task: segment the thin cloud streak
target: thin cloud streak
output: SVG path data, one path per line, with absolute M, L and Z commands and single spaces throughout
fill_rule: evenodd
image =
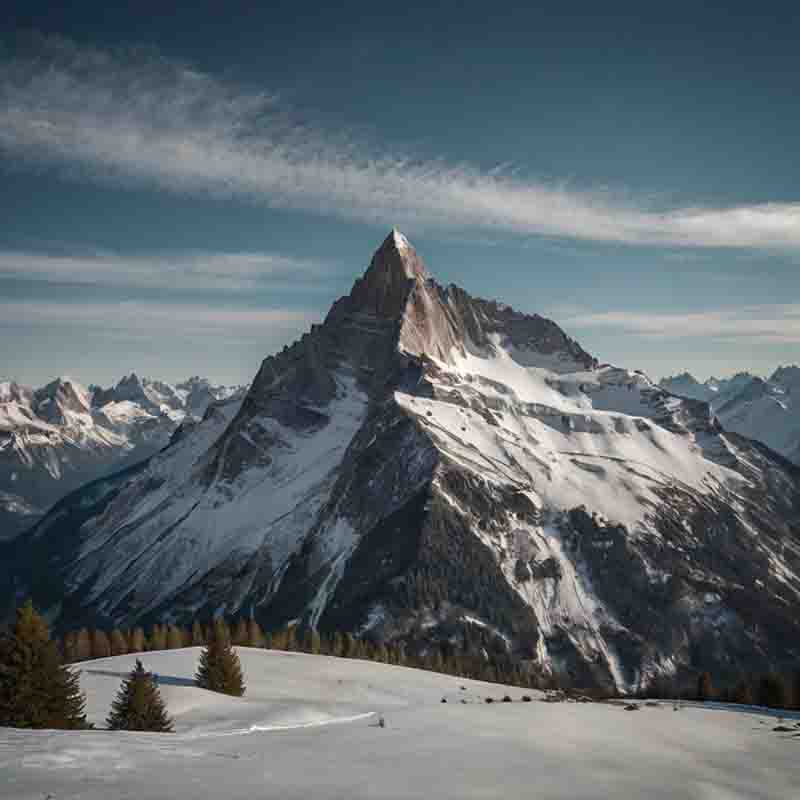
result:
M 267 286 L 274 288 L 278 285 L 297 285 L 298 279 L 319 281 L 325 277 L 325 266 L 319 263 L 264 253 L 203 253 L 141 257 L 123 256 L 107 253 L 84 255 L 56 255 L 43 253 L 0 251 L 0 278 L 15 278 L 54 283 L 69 283 L 142 288 L 236 290 L 247 290 Z
M 262 336 L 279 332 L 299 333 L 309 328 L 311 324 L 320 321 L 321 313 L 311 310 L 277 309 L 223 309 L 200 305 L 172 304 L 157 304 L 135 301 L 126 301 L 118 303 L 72 303 L 22 301 L 18 302 L 0 302 L 0 326 L 49 328 L 58 327 L 96 329 L 106 332 L 123 331 L 148 337 L 164 334 L 187 336 Z
M 343 135 L 295 123 L 273 94 L 240 88 L 151 55 L 83 50 L 62 41 L 45 40 L 37 58 L 10 60 L 0 66 L 0 149 L 23 162 L 58 166 L 85 179 L 151 184 L 170 191 L 232 196 L 277 207 L 286 207 L 384 224 L 397 221 L 423 228 L 472 228 L 624 244 L 800 250 L 800 203 L 770 203 L 724 208 L 693 207 L 658 209 L 617 198 L 607 192 L 578 191 L 568 187 L 527 181 L 504 168 L 484 172 L 469 166 L 417 160 L 376 150 Z
M 651 338 L 665 339 L 708 338 L 720 341 L 744 340 L 751 343 L 800 344 L 800 304 L 776 304 L 750 306 L 734 309 L 721 309 L 682 313 L 647 313 L 624 311 L 590 312 L 582 313 L 574 309 L 572 314 L 560 320 L 560 324 L 570 329 L 608 329 Z

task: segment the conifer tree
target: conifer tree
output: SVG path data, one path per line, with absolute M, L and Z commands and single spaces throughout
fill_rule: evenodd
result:
M 181 629 L 174 625 L 168 625 L 166 645 L 167 649 L 179 649 L 184 647 L 184 637 Z
M 215 622 L 207 644 L 201 653 L 195 681 L 198 687 L 235 696 L 243 696 L 245 689 L 239 657 L 232 647 L 229 633 L 224 622 Z
M 84 627 L 79 630 L 76 637 L 76 661 L 83 661 L 92 658 L 92 646 L 90 632 Z
M 140 626 L 133 629 L 130 635 L 130 643 L 129 652 L 134 653 L 143 652 L 146 647 L 146 641 L 143 629 Z
M 148 649 L 152 651 L 167 650 L 167 638 L 165 629 L 161 626 L 155 623 L 152 627 L 148 643 Z
M 195 620 L 192 627 L 191 640 L 192 646 L 200 646 L 205 644 L 206 637 L 202 626 L 198 620 Z
M 750 685 L 747 680 L 741 680 L 736 686 L 733 691 L 732 701 L 739 704 L 750 705 L 754 703 L 753 693 Z
M 342 657 L 344 648 L 344 643 L 342 635 L 338 631 L 333 634 L 330 652 L 332 656 Z
M 119 629 L 114 629 L 111 634 L 110 639 L 110 647 L 111 655 L 122 655 L 128 653 L 128 645 L 126 639 Z
M 697 692 L 697 699 L 701 701 L 705 701 L 713 698 L 714 692 L 710 674 L 707 672 L 702 672 L 698 679 Z
M 92 633 L 91 642 L 91 659 L 107 658 L 112 655 L 110 644 L 108 637 L 104 631 L 95 629 Z
M 792 690 L 793 708 L 796 710 L 800 710 L 800 668 L 794 672 L 792 680 Z
M 251 618 L 248 622 L 247 646 L 259 648 L 264 647 L 265 640 L 263 632 L 256 620 Z
M 233 644 L 239 646 L 247 646 L 249 642 L 249 630 L 247 620 L 244 618 L 240 618 L 237 623 L 232 636 Z
M 763 676 L 759 682 L 758 689 L 758 701 L 759 705 L 775 708 L 784 708 L 787 704 L 787 693 L 785 683 L 779 675 L 775 674 L 768 674 Z
M 11 631 L 0 634 L 0 725 L 25 728 L 79 729 L 88 727 L 84 712 L 85 701 L 80 691 L 77 674 L 63 664 L 45 623 L 29 601 L 16 611 L 16 621 Z
M 63 659 L 65 663 L 74 663 L 79 660 L 78 655 L 78 635 L 74 632 L 70 632 L 65 635 L 63 643 Z
M 123 680 L 117 696 L 113 702 L 107 724 L 110 730 L 118 730 L 172 732 L 173 728 L 172 720 L 168 717 L 163 699 L 150 673 L 145 671 L 141 661 L 137 659 L 135 667 L 127 678 Z

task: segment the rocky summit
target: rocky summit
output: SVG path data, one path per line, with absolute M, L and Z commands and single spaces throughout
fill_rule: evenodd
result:
M 164 450 L 131 469 L 89 485 L 64 499 L 35 528 L 5 547 L 3 586 L 8 602 L 28 592 L 62 629 L 80 624 L 126 625 L 224 614 L 248 616 L 270 629 L 293 622 L 383 639 L 495 647 L 537 670 L 586 685 L 632 689 L 664 675 L 679 678 L 707 668 L 721 677 L 788 666 L 800 652 L 800 470 L 767 447 L 721 427 L 706 401 L 676 396 L 641 373 L 601 363 L 551 321 L 434 281 L 406 237 L 393 230 L 347 296 L 335 302 L 323 323 L 263 363 L 246 396 L 212 403 L 201 420 L 181 427 Z

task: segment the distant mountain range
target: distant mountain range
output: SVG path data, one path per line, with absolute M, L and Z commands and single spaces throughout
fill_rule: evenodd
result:
M 7 614 L 19 597 L 32 596 L 58 630 L 85 624 L 130 626 L 168 620 L 184 623 L 221 614 L 255 618 L 268 630 L 292 623 L 427 647 L 499 653 L 577 684 L 635 688 L 665 675 L 687 683 L 707 668 L 721 681 L 798 664 L 800 649 L 800 469 L 766 446 L 722 427 L 708 404 L 654 384 L 642 372 L 604 364 L 548 319 L 435 282 L 407 238 L 393 230 L 347 295 L 335 301 L 325 319 L 292 345 L 264 360 L 248 392 L 212 403 L 202 420 L 182 425 L 164 449 L 135 466 L 89 484 L 61 500 L 37 525 L 0 549 L 0 599 Z M 55 416 L 91 421 L 129 400 L 102 397 L 98 411 L 81 391 L 64 386 Z
M 69 377 L 61 377 L 36 390 L 10 380 L 0 381 L 0 539 L 11 538 L 34 523 L 56 502 L 70 492 L 88 482 L 148 457 L 167 445 L 176 429 L 187 418 L 201 418 L 210 403 L 244 393 L 244 387 L 214 386 L 205 378 L 195 377 L 174 385 L 140 378 L 134 372 L 109 389 L 93 386 L 87 388 Z
M 661 380 L 659 385 L 676 395 L 708 402 L 724 428 L 761 441 L 796 464 L 800 465 L 800 366 L 781 366 L 767 380 L 744 371 L 728 379 L 711 378 L 703 383 L 699 382 L 688 372 Z

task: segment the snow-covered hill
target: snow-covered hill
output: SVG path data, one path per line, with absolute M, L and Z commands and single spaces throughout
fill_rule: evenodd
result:
M 104 731 L 64 732 L 0 729 L 0 769 L 3 799 L 80 797 L 95 800 L 128 796 L 148 800 L 214 797 L 243 800 L 259 797 L 304 798 L 442 798 L 584 798 L 638 797 L 713 800 L 752 797 L 780 800 L 793 797 L 800 780 L 796 736 L 775 732 L 776 718 L 760 714 L 686 707 L 675 713 L 669 703 L 628 713 L 621 704 L 543 703 L 534 691 L 532 703 L 520 703 L 522 691 L 403 667 L 296 653 L 239 649 L 248 691 L 243 698 L 231 698 L 193 687 L 198 648 L 140 654 L 146 668 L 159 675 L 160 690 L 175 721 L 175 734 L 141 734 Z M 79 664 L 90 718 L 101 727 L 122 678 L 132 667 L 135 656 L 122 656 Z M 498 700 L 508 693 L 513 702 L 486 704 L 486 696 Z M 378 713 L 385 717 L 386 728 L 376 725 Z
M 65 499 L 30 533 L 16 542 L 5 559 L 7 592 L 30 592 L 61 626 L 94 621 L 113 624 L 252 613 L 268 629 L 296 619 L 321 628 L 421 643 L 440 641 L 475 652 L 494 646 L 538 669 L 578 683 L 632 688 L 662 673 L 693 681 L 697 669 L 711 669 L 721 678 L 795 664 L 800 648 L 800 471 L 754 442 L 719 428 L 706 402 L 677 398 L 637 371 L 602 365 L 551 321 L 435 283 L 406 238 L 395 231 L 382 244 L 362 278 L 303 339 L 264 361 L 243 402 L 218 403 L 200 424 L 184 428 L 169 447 L 132 472 L 102 481 Z
M 37 390 L 9 381 L 0 381 L 0 539 L 12 537 L 31 525 L 54 503 L 73 490 L 98 477 L 146 458 L 166 446 L 175 430 L 186 416 L 201 417 L 209 403 L 244 393 L 244 387 L 212 386 L 207 380 L 196 377 L 175 386 L 145 379 L 131 373 L 110 389 L 87 388 L 71 378 L 62 377 Z
M 660 386 L 677 395 L 702 400 L 708 402 L 724 428 L 760 441 L 800 466 L 800 366 L 785 366 L 779 368 L 766 380 L 748 373 L 740 373 L 729 379 L 711 379 L 701 384 L 688 373 L 661 380 Z

